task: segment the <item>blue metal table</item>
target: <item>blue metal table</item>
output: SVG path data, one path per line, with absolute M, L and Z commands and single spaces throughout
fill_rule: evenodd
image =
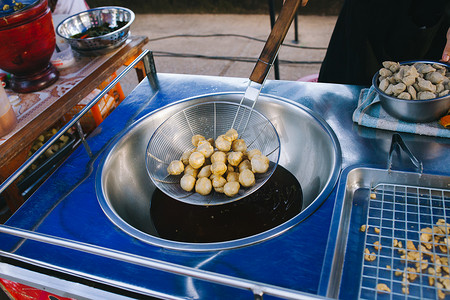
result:
M 0 276 L 50 290 L 66 296 L 96 298 L 124 297 L 139 298 L 147 296 L 176 299 L 247 299 L 258 296 L 258 282 L 266 290 L 280 288 L 286 298 L 324 297 L 326 282 L 320 279 L 323 272 L 329 272 L 329 267 L 324 261 L 327 244 L 336 242 L 334 234 L 329 235 L 332 214 L 336 199 L 336 187 L 317 211 L 297 225 L 280 235 L 259 243 L 244 247 L 220 251 L 198 252 L 172 250 L 145 243 L 123 232 L 110 221 L 102 210 L 97 200 L 94 182 L 99 163 L 107 147 L 129 126 L 142 117 L 163 106 L 183 99 L 202 95 L 244 92 L 248 79 L 174 74 L 157 74 L 158 88 L 153 87 L 144 79 L 119 106 L 87 139 L 92 156 L 80 146 L 67 160 L 7 222 L 4 228 L 12 233 L 22 232 L 24 236 L 36 232 L 49 242 L 41 242 L 4 233 L 0 235 Z M 342 153 L 342 169 L 352 165 L 362 164 L 385 168 L 392 132 L 359 127 L 352 122 L 351 116 L 355 107 L 362 87 L 344 85 L 282 81 L 267 81 L 261 93 L 295 101 L 319 114 L 335 132 L 340 142 Z M 427 172 L 449 175 L 449 170 L 442 167 L 450 165 L 449 140 L 404 134 L 403 138 L 419 153 Z M 244 288 L 236 288 L 184 275 L 190 271 L 222 276 L 226 279 L 235 280 L 254 285 L 253 293 Z M 167 264 L 167 268 L 173 268 L 173 272 L 157 269 L 161 262 Z M 72 248 L 72 243 L 78 246 L 78 250 Z M 156 269 L 146 266 L 151 263 Z M 60 241 L 59 246 L 51 242 Z

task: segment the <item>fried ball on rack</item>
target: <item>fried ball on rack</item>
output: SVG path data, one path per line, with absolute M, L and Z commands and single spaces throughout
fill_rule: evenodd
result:
M 232 197 L 236 195 L 239 191 L 240 186 L 239 182 L 234 181 L 232 182 L 227 182 L 224 186 L 224 192 L 227 196 Z
M 207 195 L 211 192 L 212 188 L 212 184 L 209 178 L 203 177 L 197 180 L 195 184 L 195 191 L 200 194 L 203 195 Z
M 243 170 L 239 175 L 239 182 L 242 186 L 247 187 L 253 186 L 255 183 L 255 178 L 254 174 L 251 170 L 247 169 Z
M 221 135 L 216 139 L 215 144 L 216 148 L 220 151 L 226 152 L 230 151 L 232 142 L 230 138 L 224 135 Z
M 194 147 L 198 147 L 197 146 L 200 140 L 201 141 L 206 140 L 204 136 L 197 134 L 198 135 L 194 135 L 191 139 L 192 143 Z
M 192 191 L 195 185 L 196 181 L 195 177 L 191 175 L 187 174 L 183 176 L 180 181 L 180 185 L 182 189 L 188 192 Z
M 269 167 L 269 160 L 266 156 L 261 154 L 262 155 L 254 155 L 251 160 L 252 170 L 255 173 L 266 173 Z
M 175 160 L 171 162 L 167 168 L 167 172 L 171 175 L 177 175 L 181 174 L 184 170 L 184 165 L 181 161 L 177 160 Z
M 194 169 L 198 169 L 203 166 L 203 165 L 205 161 L 205 157 L 202 153 L 198 152 L 194 152 L 190 155 L 189 159 L 189 163 Z

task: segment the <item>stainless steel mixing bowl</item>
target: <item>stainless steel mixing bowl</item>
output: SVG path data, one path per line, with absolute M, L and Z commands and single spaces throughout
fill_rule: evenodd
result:
M 84 55 L 92 56 L 101 55 L 109 52 L 122 45 L 127 39 L 129 35 L 129 30 L 131 25 L 135 18 L 134 12 L 129 9 L 120 7 L 114 7 L 101 7 L 88 10 L 71 16 L 62 21 L 57 27 L 56 33 L 66 40 L 74 50 Z M 112 32 L 97 37 L 83 38 L 85 39 L 71 37 L 84 32 L 90 28 L 103 25 L 107 22 L 110 27 L 116 27 L 118 22 L 127 22 L 126 25 Z
M 450 94 L 446 96 L 427 100 L 409 100 L 399 99 L 393 96 L 388 95 L 381 91 L 378 86 L 379 82 L 379 71 L 374 76 L 372 82 L 374 88 L 378 94 L 381 104 L 385 111 L 394 117 L 400 120 L 417 123 L 428 122 L 434 121 L 445 115 L 450 108 Z M 442 65 L 448 68 L 449 66 L 443 63 L 431 61 L 408 61 L 400 63 L 402 65 L 410 65 L 419 62 L 432 64 L 435 63 Z

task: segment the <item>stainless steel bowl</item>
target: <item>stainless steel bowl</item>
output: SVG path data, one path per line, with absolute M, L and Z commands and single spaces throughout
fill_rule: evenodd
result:
M 434 121 L 445 115 L 450 108 L 450 95 L 442 97 L 426 100 L 409 100 L 399 99 L 393 96 L 388 95 L 379 89 L 378 85 L 379 71 L 374 76 L 372 82 L 373 85 L 380 98 L 380 102 L 385 111 L 394 117 L 400 120 L 417 123 L 428 122 Z M 443 63 L 432 61 L 408 61 L 406 62 L 401 62 L 400 65 L 409 65 L 418 62 L 426 63 L 430 64 L 435 63 L 442 65 L 449 68 L 449 65 Z
M 99 7 L 82 12 L 71 16 L 62 21 L 57 27 L 56 33 L 66 40 L 74 50 L 84 55 L 93 56 L 102 55 L 111 51 L 122 45 L 127 39 L 129 35 L 129 30 L 131 25 L 135 18 L 134 12 L 126 8 L 118 7 Z M 108 23 L 112 27 L 116 26 L 118 21 L 127 23 L 126 25 L 112 32 L 100 36 L 81 39 L 71 37 L 77 34 L 84 32 L 90 28 Z

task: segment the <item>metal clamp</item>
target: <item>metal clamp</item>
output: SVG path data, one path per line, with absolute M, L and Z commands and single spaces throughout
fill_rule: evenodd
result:
M 412 162 L 419 172 L 421 175 L 423 172 L 423 165 L 421 161 L 416 158 L 404 142 L 400 135 L 398 133 L 394 133 L 396 134 L 393 134 L 390 148 L 388 158 L 388 172 L 392 171 L 391 170 L 392 164 L 392 158 L 394 150 L 400 151 L 399 150 L 399 149 L 403 150 L 408 156 L 411 162 Z

